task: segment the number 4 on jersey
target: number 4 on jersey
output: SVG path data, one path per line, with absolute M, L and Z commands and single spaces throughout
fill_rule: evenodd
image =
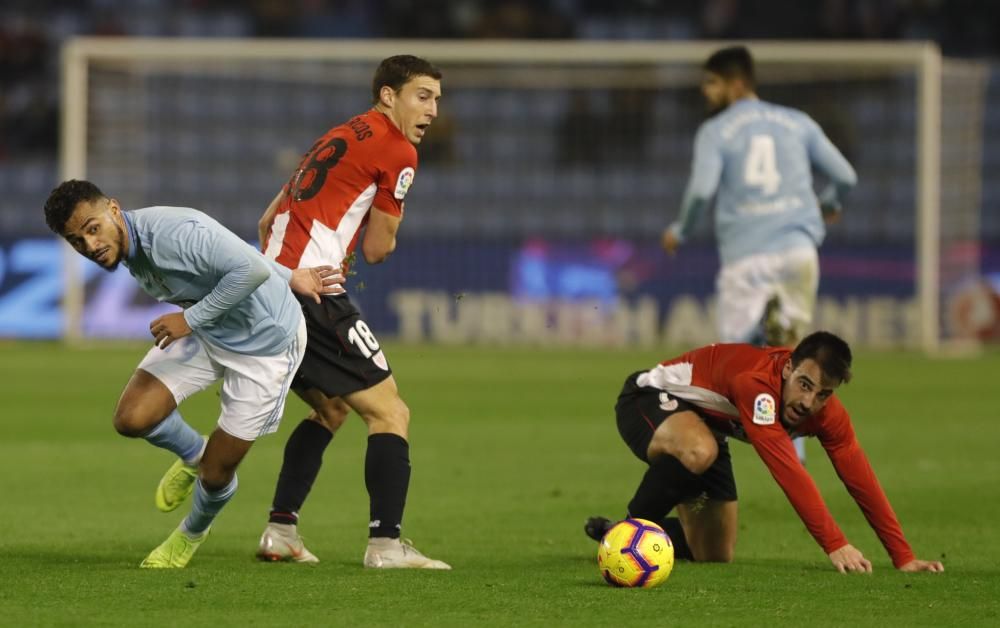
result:
M 744 180 L 747 185 L 761 188 L 765 195 L 771 195 L 778 191 L 781 181 L 781 176 L 777 169 L 775 144 L 772 136 L 760 134 L 751 136 L 749 148 L 745 163 Z

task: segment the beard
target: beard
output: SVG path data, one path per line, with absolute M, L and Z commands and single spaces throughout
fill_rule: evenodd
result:
M 110 265 L 98 264 L 102 269 L 109 273 L 115 272 L 124 258 L 124 252 L 126 240 L 126 235 L 123 227 L 116 223 L 115 226 L 118 236 L 117 240 L 118 250 L 115 258 Z
M 728 103 L 722 101 L 716 102 L 707 101 L 705 106 L 708 117 L 712 117 L 723 111 L 728 107 L 729 103 Z

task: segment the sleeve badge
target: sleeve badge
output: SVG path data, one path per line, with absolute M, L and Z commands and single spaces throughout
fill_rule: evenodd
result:
M 753 423 L 760 425 L 771 425 L 775 423 L 776 415 L 776 405 L 774 399 L 770 394 L 762 393 L 757 396 L 754 401 Z
M 394 197 L 399 200 L 403 200 L 413 181 L 415 174 L 415 170 L 411 167 L 405 167 L 400 173 L 398 177 L 394 193 Z

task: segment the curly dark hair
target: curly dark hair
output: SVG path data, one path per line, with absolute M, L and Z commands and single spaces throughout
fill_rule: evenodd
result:
M 437 80 L 442 79 L 442 72 L 434 65 L 422 58 L 411 55 L 396 55 L 382 60 L 373 77 L 372 88 L 373 103 L 378 103 L 380 99 L 380 91 L 383 86 L 388 86 L 397 93 L 408 81 L 418 76 L 428 76 Z
M 805 337 L 796 347 L 791 356 L 791 363 L 794 369 L 805 359 L 812 359 L 819 365 L 823 373 L 828 377 L 843 383 L 848 383 L 851 378 L 851 370 L 852 354 L 847 342 L 832 333 L 824 331 L 817 331 Z
M 752 89 L 756 82 L 753 56 L 745 46 L 733 46 L 720 49 L 713 53 L 704 64 L 703 69 L 720 76 L 727 80 L 742 78 Z
M 62 235 L 67 222 L 80 202 L 92 202 L 106 197 L 102 191 L 93 183 L 83 180 L 67 180 L 62 183 L 51 192 L 44 206 L 45 217 L 47 225 L 54 233 Z

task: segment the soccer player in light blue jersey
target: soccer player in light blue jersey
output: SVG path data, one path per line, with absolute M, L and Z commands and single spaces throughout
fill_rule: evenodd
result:
M 194 492 L 193 507 L 177 529 L 141 563 L 144 568 L 184 568 L 207 535 L 211 523 L 237 489 L 236 469 L 256 438 L 277 430 L 291 381 L 303 355 L 306 342 L 305 321 L 291 289 L 319 301 L 322 294 L 340 294 L 343 277 L 330 266 L 291 271 L 272 262 L 210 217 L 192 208 L 152 207 L 127 212 L 91 182 L 70 179 L 53 190 L 45 204 L 45 219 L 51 230 L 65 238 L 76 251 L 111 272 L 123 263 L 149 296 L 180 306 L 184 311 L 162 315 L 149 325 L 155 342 L 137 368 L 118 401 L 113 420 L 116 431 L 127 437 L 141 437 L 179 457 L 158 486 L 154 500 L 161 511 L 172 511 Z M 207 440 L 185 422 L 177 410 L 178 403 L 222 378 L 222 408 L 217 427 Z
M 819 281 L 818 247 L 825 237 L 825 225 L 839 220 L 842 195 L 857 183 L 855 171 L 814 120 L 803 112 L 760 100 L 755 92 L 754 61 L 747 47 L 739 46 L 718 50 L 705 62 L 701 89 L 712 117 L 701 125 L 695 139 L 692 170 L 677 220 L 664 231 L 661 242 L 668 253 L 673 254 L 715 196 L 715 230 L 722 264 L 717 280 L 717 324 L 720 341 L 793 346 L 811 325 Z M 814 166 L 830 183 L 816 196 L 811 172 Z M 800 459 L 805 459 L 803 441 L 795 439 Z

